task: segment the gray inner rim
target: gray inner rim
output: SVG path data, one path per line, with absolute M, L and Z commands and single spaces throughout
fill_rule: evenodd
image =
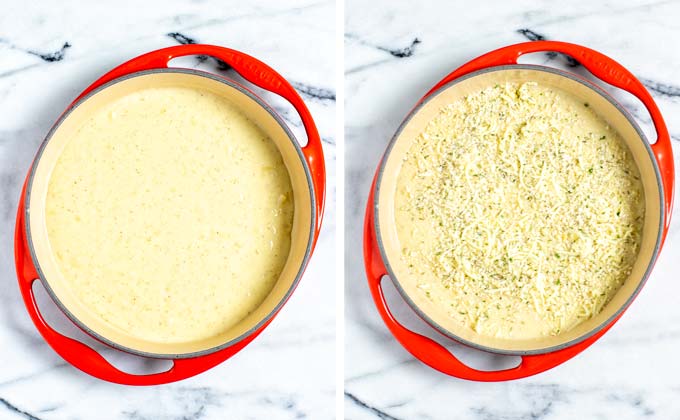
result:
M 74 323 L 89 335 L 113 348 L 132 354 L 145 357 L 163 359 L 177 359 L 192 358 L 217 352 L 238 343 L 251 335 L 274 317 L 293 292 L 298 284 L 311 255 L 315 223 L 317 216 L 315 206 L 316 198 L 312 182 L 310 170 L 295 136 L 274 109 L 251 91 L 237 83 L 228 79 L 202 71 L 192 69 L 172 68 L 163 68 L 142 71 L 133 73 L 117 78 L 98 87 L 68 107 L 49 131 L 38 151 L 30 170 L 25 199 L 24 220 L 29 251 L 40 280 L 50 296 L 64 314 Z M 246 332 L 227 342 L 214 347 L 196 352 L 179 354 L 170 354 L 152 353 L 141 351 L 121 345 L 102 336 L 88 327 L 70 312 L 53 291 L 41 268 L 34 249 L 29 222 L 31 192 L 36 169 L 45 148 L 52 136 L 74 109 L 97 93 L 119 82 L 136 77 L 156 73 L 182 73 L 211 79 L 222 83 L 236 89 L 254 100 L 270 114 L 283 129 L 291 141 L 303 166 L 310 194 L 311 218 L 308 239 L 304 258 L 293 282 L 283 298 L 267 316 Z
M 650 274 L 659 252 L 665 216 L 664 211 L 664 193 L 659 169 L 648 140 L 630 113 L 617 102 L 611 95 L 595 84 L 574 74 L 550 67 L 535 65 L 516 64 L 491 67 L 469 73 L 446 84 L 431 94 L 415 106 L 403 121 L 390 141 L 379 166 L 373 205 L 374 217 L 374 225 L 379 251 L 392 281 L 402 297 L 413 310 L 425 321 L 439 332 L 449 338 L 473 348 L 492 353 L 518 356 L 550 353 L 572 346 L 590 338 L 612 323 L 621 313 L 627 309 L 645 284 Z M 402 287 L 390 263 L 384 246 L 380 228 L 379 213 L 379 199 L 385 165 L 396 141 L 404 128 L 415 114 L 433 98 L 450 87 L 466 79 L 487 73 L 515 69 L 523 69 L 543 71 L 569 78 L 595 91 L 618 109 L 634 127 L 647 152 L 656 176 L 660 197 L 659 209 L 660 213 L 657 239 L 652 256 L 641 280 L 637 287 L 626 302 L 608 319 L 587 333 L 573 340 L 559 345 L 533 350 L 506 350 L 486 346 L 464 339 L 442 327 L 432 319 L 415 304 Z

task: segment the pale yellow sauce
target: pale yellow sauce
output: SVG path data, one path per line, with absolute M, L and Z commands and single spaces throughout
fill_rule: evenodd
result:
M 50 245 L 64 279 L 78 298 L 92 313 L 133 336 L 160 342 L 185 342 L 212 337 L 234 326 L 257 307 L 272 289 L 288 257 L 293 216 L 293 193 L 287 170 L 274 143 L 231 102 L 210 92 L 178 87 L 141 90 L 121 98 L 88 119 L 66 145 L 51 175 L 46 205 L 46 220 Z
M 422 295 L 457 323 L 481 335 L 507 339 L 528 339 L 559 334 L 598 314 L 627 279 L 639 250 L 644 212 L 644 196 L 639 172 L 628 149 L 619 135 L 586 104 L 566 92 L 533 83 L 510 83 L 481 90 L 443 108 L 413 143 L 404 160 L 397 184 L 395 214 L 402 259 Z

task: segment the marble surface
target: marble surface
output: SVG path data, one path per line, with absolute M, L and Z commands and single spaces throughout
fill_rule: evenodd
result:
M 374 170 L 389 139 L 417 99 L 449 72 L 470 59 L 498 47 L 541 37 L 578 43 L 594 48 L 621 62 L 642 79 L 661 108 L 671 132 L 676 153 L 676 168 L 680 162 L 680 57 L 675 40 L 680 39 L 680 3 L 671 1 L 577 1 L 559 2 L 533 0 L 468 2 L 456 1 L 346 1 L 345 104 L 346 173 L 345 178 L 346 260 L 345 413 L 347 419 L 542 419 L 680 419 L 680 306 L 676 305 L 679 292 L 680 217 L 675 217 L 665 246 L 652 275 L 636 302 L 606 335 L 585 352 L 565 364 L 540 375 L 515 382 L 490 384 L 467 382 L 445 376 L 416 361 L 393 339 L 380 319 L 368 292 L 359 247 L 365 203 Z M 473 367 L 495 369 L 514 366 L 517 360 L 450 345 L 454 353 Z M 382 283 L 398 319 L 420 332 L 432 331 L 409 311 L 389 281 Z M 583 72 L 563 57 L 540 54 L 524 60 Z M 624 95 L 617 95 L 649 131 L 649 117 L 639 104 Z
M 0 17 L 0 121 L 0 344 L 0 419 L 255 419 L 332 418 L 335 411 L 335 309 L 333 272 L 335 257 L 334 225 L 335 105 L 334 2 L 301 0 L 232 2 L 174 1 L 120 1 L 113 8 L 110 3 L 70 1 L 54 2 L 3 2 Z M 174 384 L 156 387 L 136 388 L 114 385 L 89 377 L 68 365 L 40 338 L 21 302 L 13 266 L 13 235 L 16 206 L 22 182 L 34 154 L 51 125 L 75 96 L 98 76 L 123 61 L 150 50 L 188 42 L 210 43 L 239 49 L 265 61 L 295 84 L 313 113 L 322 135 L 329 172 L 325 224 L 314 256 L 296 293 L 265 332 L 240 354 L 203 375 Z M 115 365 L 138 373 L 167 368 L 167 363 L 151 363 L 115 352 L 105 353 Z M 80 338 L 84 335 L 68 324 L 43 294 L 39 304 L 59 330 Z M 212 60 L 201 62 L 194 57 L 178 60 L 177 65 L 219 71 Z M 298 127 L 299 120 L 283 102 L 267 95 L 286 119 Z

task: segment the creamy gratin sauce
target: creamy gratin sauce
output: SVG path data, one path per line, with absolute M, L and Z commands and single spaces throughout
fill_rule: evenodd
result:
M 397 182 L 395 215 L 402 260 L 417 283 L 418 292 L 445 311 L 456 321 L 482 335 L 500 338 L 525 339 L 561 334 L 599 313 L 628 277 L 639 250 L 644 212 L 644 197 L 639 172 L 629 151 L 618 134 L 585 104 L 566 92 L 534 83 L 508 83 L 481 90 L 443 108 L 414 141 L 405 158 Z
M 207 91 L 176 87 L 141 90 L 117 100 L 88 119 L 66 145 L 51 175 L 46 204 L 46 221 L 50 245 L 65 281 L 88 310 L 129 334 L 157 342 L 184 342 L 211 337 L 230 328 L 259 306 L 276 282 L 289 254 L 294 208 L 292 186 L 280 153 L 272 140 L 228 100 Z

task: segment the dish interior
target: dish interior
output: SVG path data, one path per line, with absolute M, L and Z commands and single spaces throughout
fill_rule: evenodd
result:
M 644 279 L 656 249 L 661 218 L 660 198 L 656 172 L 648 151 L 630 120 L 611 102 L 595 90 L 580 82 L 552 71 L 534 68 L 516 67 L 479 73 L 455 82 L 431 97 L 417 109 L 404 124 L 392 143 L 381 168 L 377 198 L 377 224 L 383 255 L 394 280 L 401 292 L 414 309 L 440 330 L 455 339 L 487 349 L 510 353 L 523 353 L 542 352 L 568 345 L 589 335 L 605 324 L 623 308 L 637 292 Z M 587 108 L 587 112 L 579 114 L 579 118 L 587 118 L 593 112 L 608 124 L 607 133 L 613 135 L 617 133 L 632 157 L 631 172 L 638 170 L 644 194 L 638 194 L 645 216 L 640 223 L 642 233 L 630 247 L 635 248 L 639 243 L 639 251 L 635 259 L 636 249 L 625 250 L 632 262 L 620 270 L 625 281 L 608 295 L 595 297 L 592 305 L 596 314 L 588 319 L 576 321 L 575 315 L 566 320 L 567 329 L 558 322 L 550 323 L 523 315 L 532 313 L 525 311 L 518 315 L 524 302 L 517 300 L 517 305 L 511 304 L 511 300 L 498 300 L 498 295 L 491 295 L 494 306 L 471 316 L 470 309 L 462 307 L 467 298 L 456 301 L 455 307 L 448 307 L 448 300 L 439 298 L 441 292 L 452 293 L 448 290 L 427 289 L 438 283 L 425 281 L 433 271 L 424 263 L 417 267 L 412 263 L 418 259 L 402 257 L 420 240 L 420 248 L 427 248 L 436 236 L 433 232 L 440 228 L 424 226 L 439 221 L 447 222 L 446 218 L 434 213 L 421 222 L 417 221 L 407 225 L 406 210 L 417 209 L 416 201 L 422 198 L 423 189 L 411 192 L 419 196 L 405 199 L 403 179 L 408 178 L 418 171 L 417 166 L 427 168 L 427 159 L 431 159 L 428 145 L 427 154 L 418 157 L 422 160 L 416 165 L 409 153 L 417 142 L 430 143 L 430 138 L 425 139 L 422 134 L 433 135 L 431 122 L 437 118 L 441 121 L 451 116 L 442 114 L 442 109 L 448 109 L 452 113 L 461 110 L 447 105 L 458 103 L 466 97 L 477 95 L 482 91 L 492 95 L 494 90 L 508 85 L 541 90 L 538 87 L 566 93 L 577 103 Z M 504 268 L 518 266 L 516 271 L 535 287 L 538 278 L 523 271 L 528 266 L 519 267 L 518 261 L 506 262 L 512 256 L 510 251 L 518 251 L 514 258 L 523 262 L 522 253 L 531 253 L 533 244 L 515 247 L 508 244 L 500 244 L 498 249 L 488 249 L 479 252 L 493 256 L 494 264 L 505 264 Z M 465 206 L 498 207 L 503 214 L 511 204 L 498 203 L 481 189 L 483 183 L 477 178 L 471 178 L 471 185 L 475 185 L 476 192 L 461 194 L 461 197 L 487 197 L 488 203 L 480 202 L 474 199 Z M 446 253 L 454 255 L 475 241 L 454 239 L 462 245 L 447 248 Z M 563 260 L 577 255 L 560 255 L 562 250 L 549 255 L 567 271 L 571 264 L 565 265 Z M 443 257 L 446 264 L 455 260 L 459 264 L 468 262 L 473 267 L 479 260 L 446 258 L 441 255 L 433 259 L 438 262 Z M 482 165 L 477 174 L 482 178 L 491 174 L 491 167 Z M 448 284 L 456 294 L 460 294 L 461 282 L 452 280 Z M 555 278 L 538 279 L 551 282 L 550 288 L 566 293 L 566 286 L 552 287 Z M 441 143 L 447 146 L 446 152 L 452 152 L 456 142 L 445 139 Z M 438 198 L 445 190 L 433 192 L 434 202 L 442 201 Z M 452 275 L 470 271 L 460 267 L 453 270 Z M 494 248 L 491 239 L 480 241 L 487 247 Z M 500 140 L 497 148 L 518 146 L 510 144 L 504 146 Z M 635 205 L 622 211 L 634 213 Z M 490 283 L 502 283 L 510 280 L 503 278 Z M 497 307 L 496 303 L 506 304 L 510 309 Z M 483 279 L 477 279 L 474 286 L 483 284 Z M 481 228 L 480 235 L 492 234 Z M 484 151 L 489 143 L 485 143 L 479 150 Z M 443 232 L 454 231 L 454 227 L 443 230 Z M 575 260 L 570 266 L 575 266 L 581 260 Z M 581 279 L 575 278 L 570 281 L 580 283 Z M 531 178 L 527 177 L 520 182 L 529 182 Z M 473 282 L 472 277 L 462 283 Z M 512 152 L 500 155 L 514 156 Z M 499 185 L 489 186 L 491 191 Z M 528 299 L 527 306 L 534 306 Z M 546 238 L 550 238 L 550 232 L 546 232 Z M 547 218 L 551 212 L 544 211 Z M 569 276 L 565 271 L 563 280 Z M 514 226 L 514 222 L 504 225 Z M 487 228 L 483 222 L 480 227 Z M 529 124 L 526 129 L 534 128 Z M 414 236 L 416 230 L 421 232 Z M 490 227 L 494 224 L 489 220 Z
M 46 283 L 58 302 L 79 324 L 111 343 L 143 354 L 186 355 L 216 349 L 247 334 L 271 315 L 292 289 L 305 258 L 311 232 L 311 199 L 305 169 L 291 138 L 270 112 L 242 90 L 212 78 L 189 72 L 171 71 L 148 73 L 127 78 L 96 92 L 72 109 L 52 133 L 36 164 L 30 188 L 29 227 L 35 257 Z

